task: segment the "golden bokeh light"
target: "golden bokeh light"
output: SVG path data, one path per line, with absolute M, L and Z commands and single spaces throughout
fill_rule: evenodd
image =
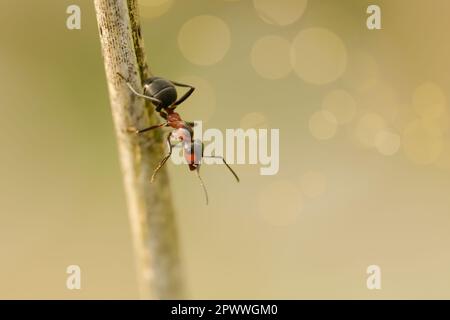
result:
M 356 50 L 349 53 L 349 61 L 347 69 L 345 74 L 342 79 L 347 83 L 359 93 L 363 93 L 375 87 L 375 86 L 379 81 L 380 76 L 379 73 L 379 66 L 373 56 L 366 52 L 361 50 Z
M 251 52 L 251 64 L 258 74 L 264 78 L 269 79 L 279 79 L 288 75 L 292 69 L 290 62 L 290 51 L 291 45 L 289 41 L 281 37 L 271 35 L 273 36 L 266 36 L 256 41 Z
M 306 8 L 307 4 L 307 0 L 280 0 L 276 1 L 270 0 L 253 0 L 253 3 L 256 10 L 261 19 L 267 23 L 281 26 L 285 26 L 293 23 L 297 21 L 303 14 Z
M 264 220 L 271 225 L 279 227 L 288 226 L 295 223 L 303 207 L 303 202 L 300 190 L 295 184 L 287 180 L 280 180 L 269 184 L 264 185 L 258 197 L 258 206 L 259 212 Z M 274 203 L 273 198 L 280 200 Z
M 386 127 L 386 123 L 384 119 L 380 115 L 373 113 L 366 113 L 359 119 L 355 130 L 355 134 L 357 139 L 363 147 L 375 147 L 375 141 L 377 134 L 384 130 Z
M 399 103 L 395 89 L 393 86 L 385 82 L 380 81 L 375 84 L 359 96 L 359 100 L 361 108 L 366 109 L 371 112 L 376 113 L 381 116 L 388 121 L 395 121 L 396 118 L 399 112 Z
M 337 131 L 338 123 L 334 116 L 331 112 L 324 110 L 316 112 L 310 117 L 309 122 L 309 128 L 311 133 L 313 137 L 319 140 L 324 140 L 331 139 L 335 135 Z
M 291 50 L 291 62 L 295 71 L 300 78 L 309 83 L 320 85 L 326 84 L 337 80 L 345 72 L 347 64 L 347 50 L 341 39 L 334 33 L 327 29 L 321 28 L 310 28 L 301 31 L 294 39 Z
M 325 175 L 321 172 L 317 171 L 308 171 L 301 176 L 300 181 L 300 185 L 302 193 L 311 198 L 316 198 L 320 196 L 326 192 L 327 186 L 327 179 Z
M 443 149 L 441 153 L 435 163 L 437 167 L 442 169 L 449 170 L 450 170 L 450 142 L 448 141 L 447 140 L 444 144 Z
M 423 84 L 416 88 L 413 94 L 413 106 L 414 110 L 420 117 L 427 118 L 435 118 L 441 116 L 445 112 L 446 108 L 446 98 L 445 94 L 441 88 L 437 84 L 430 82 L 428 82 Z
M 267 128 L 268 126 L 268 122 L 267 118 L 263 113 L 259 112 L 252 112 L 243 116 L 240 121 L 240 128 L 244 129 L 245 130 L 252 128 L 258 129 L 263 128 Z
M 383 129 L 376 134 L 375 139 L 375 146 L 380 153 L 384 155 L 389 156 L 396 154 L 400 148 L 401 144 L 401 139 L 400 135 L 387 129 Z
M 208 66 L 217 63 L 223 59 L 230 47 L 231 41 L 231 35 L 228 25 L 221 19 L 215 16 L 207 15 L 201 15 L 193 18 L 188 21 L 182 26 L 178 36 L 178 44 L 181 51 L 187 60 L 194 64 L 204 66 Z
M 201 120 L 206 121 L 210 119 L 215 112 L 216 104 L 216 96 L 214 88 L 209 81 L 201 77 L 193 75 L 187 75 L 177 78 L 178 82 L 189 84 L 195 87 L 195 91 L 183 104 L 180 108 L 183 108 L 184 113 L 189 117 L 193 116 L 198 118 L 194 119 L 189 119 L 189 121 Z M 180 96 L 183 93 L 179 92 Z
M 344 90 L 338 89 L 330 92 L 325 96 L 322 105 L 323 109 L 328 111 L 332 113 L 336 119 L 339 124 L 345 124 L 351 122 L 355 115 L 357 106 L 354 97 Z
M 448 131 L 450 127 L 450 118 L 449 113 L 445 109 L 442 114 L 438 117 L 425 117 L 420 119 L 422 126 L 426 127 L 429 131 L 431 133 L 437 136 L 444 136 Z
M 441 154 L 444 148 L 444 141 L 442 136 L 438 135 L 434 132 L 432 127 L 429 127 L 426 122 L 419 120 L 415 120 L 405 127 L 402 138 L 405 155 L 414 163 L 424 165 L 431 164 L 437 160 Z
M 164 15 L 172 7 L 174 0 L 142 0 L 139 2 L 140 6 L 140 12 L 143 17 L 148 18 L 155 18 Z

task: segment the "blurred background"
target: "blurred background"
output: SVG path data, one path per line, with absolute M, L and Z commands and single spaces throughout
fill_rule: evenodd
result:
M 203 120 L 203 128 L 280 128 L 280 172 L 274 176 L 259 176 L 259 165 L 234 165 L 242 181 L 238 185 L 223 166 L 204 166 L 203 171 L 211 202 L 207 207 L 195 176 L 185 166 L 169 165 L 187 285 L 191 298 L 295 298 L 450 298 L 450 145 L 449 136 L 450 42 L 444 39 L 449 26 L 450 1 L 442 0 L 340 0 L 141 0 L 141 14 L 148 61 L 153 73 L 198 87 L 193 96 L 179 109 L 185 119 Z M 91 0 L 1 0 L 0 5 L 0 109 L 0 294 L 0 298 L 121 299 L 138 298 L 130 233 L 93 4 Z M 66 290 L 67 265 L 80 265 L 82 273 L 82 290 Z M 366 286 L 366 267 L 378 264 L 382 273 L 382 289 L 370 291 Z M 368 5 L 377 3 L 382 9 L 382 30 L 367 30 Z M 66 29 L 66 8 L 73 3 L 81 7 L 81 30 Z

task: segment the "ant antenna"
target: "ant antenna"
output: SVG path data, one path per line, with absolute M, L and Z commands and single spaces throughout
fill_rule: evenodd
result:
M 196 171 L 197 175 L 198 179 L 199 177 L 200 185 L 202 186 L 205 196 L 206 200 L 206 204 L 207 206 L 209 201 L 208 199 L 208 195 L 206 187 L 200 175 L 199 169 L 201 168 L 199 167 L 198 166 Z
M 238 176 L 235 172 L 227 163 L 223 157 L 219 156 L 211 155 L 213 156 L 203 156 L 203 158 L 214 158 L 221 159 L 223 162 L 227 167 L 233 175 L 237 181 L 238 182 L 240 182 L 240 180 Z

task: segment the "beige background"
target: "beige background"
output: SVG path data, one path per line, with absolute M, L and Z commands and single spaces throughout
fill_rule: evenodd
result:
M 259 165 L 234 165 L 243 182 L 237 186 L 223 166 L 204 166 L 203 175 L 209 189 L 211 204 L 206 206 L 195 176 L 183 166 L 169 166 L 177 212 L 185 270 L 191 298 L 450 298 L 450 179 L 450 160 L 448 91 L 450 87 L 450 42 L 446 41 L 450 3 L 445 0 L 422 1 L 308 0 L 258 1 L 192 0 L 142 0 L 143 30 L 150 64 L 154 73 L 175 80 L 190 82 L 199 88 L 180 110 L 186 119 L 204 120 L 204 128 L 280 128 L 280 170 L 277 176 L 259 176 Z M 0 1 L 0 111 L 0 298 L 137 298 L 131 243 L 92 1 L 85 0 L 33 1 Z M 82 291 L 70 291 L 65 288 L 66 266 L 77 263 L 82 269 Z M 365 26 L 367 5 L 375 3 L 381 5 L 383 30 L 369 31 Z M 376 264 L 382 268 L 382 291 L 368 291 L 365 285 L 367 265 Z M 65 26 L 67 5 L 78 4 L 82 10 L 82 30 L 68 31 Z

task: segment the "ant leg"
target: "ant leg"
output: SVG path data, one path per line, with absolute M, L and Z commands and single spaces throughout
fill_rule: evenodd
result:
M 200 184 L 202 187 L 205 195 L 206 201 L 206 205 L 208 205 L 209 200 L 207 190 L 205 185 L 200 175 L 200 166 L 198 166 L 196 170 L 197 176 L 199 178 Z
M 162 111 L 159 111 L 160 116 L 164 119 L 167 120 L 168 116 L 166 112 L 164 110 L 160 110 Z
M 170 157 L 172 153 L 172 145 L 170 141 L 171 135 L 172 137 L 172 132 L 168 135 L 167 139 L 167 143 L 169 148 L 169 151 L 167 155 L 163 158 L 155 169 L 153 173 L 151 178 L 151 182 L 153 182 L 157 173 L 164 165 Z
M 173 110 L 179 105 L 182 103 L 194 92 L 195 88 L 193 86 L 176 82 L 172 81 L 171 81 L 173 85 L 181 87 L 189 88 L 188 92 L 187 92 L 178 100 L 173 104 L 174 107 L 170 108 Z
M 137 96 L 151 101 L 155 104 L 160 106 L 161 102 L 159 99 L 142 94 L 141 94 L 136 91 L 125 77 L 119 73 L 117 73 L 126 83 L 131 92 Z
M 236 178 L 237 182 L 240 182 L 240 180 L 236 173 L 234 171 L 227 163 L 223 157 L 219 156 L 214 156 L 214 155 L 212 156 L 202 156 L 205 158 L 213 158 L 222 159 L 223 162 L 234 176 Z
M 142 129 L 138 130 L 134 128 L 130 129 L 137 134 L 138 134 L 162 127 L 167 126 L 167 122 L 165 123 L 155 125 Z

